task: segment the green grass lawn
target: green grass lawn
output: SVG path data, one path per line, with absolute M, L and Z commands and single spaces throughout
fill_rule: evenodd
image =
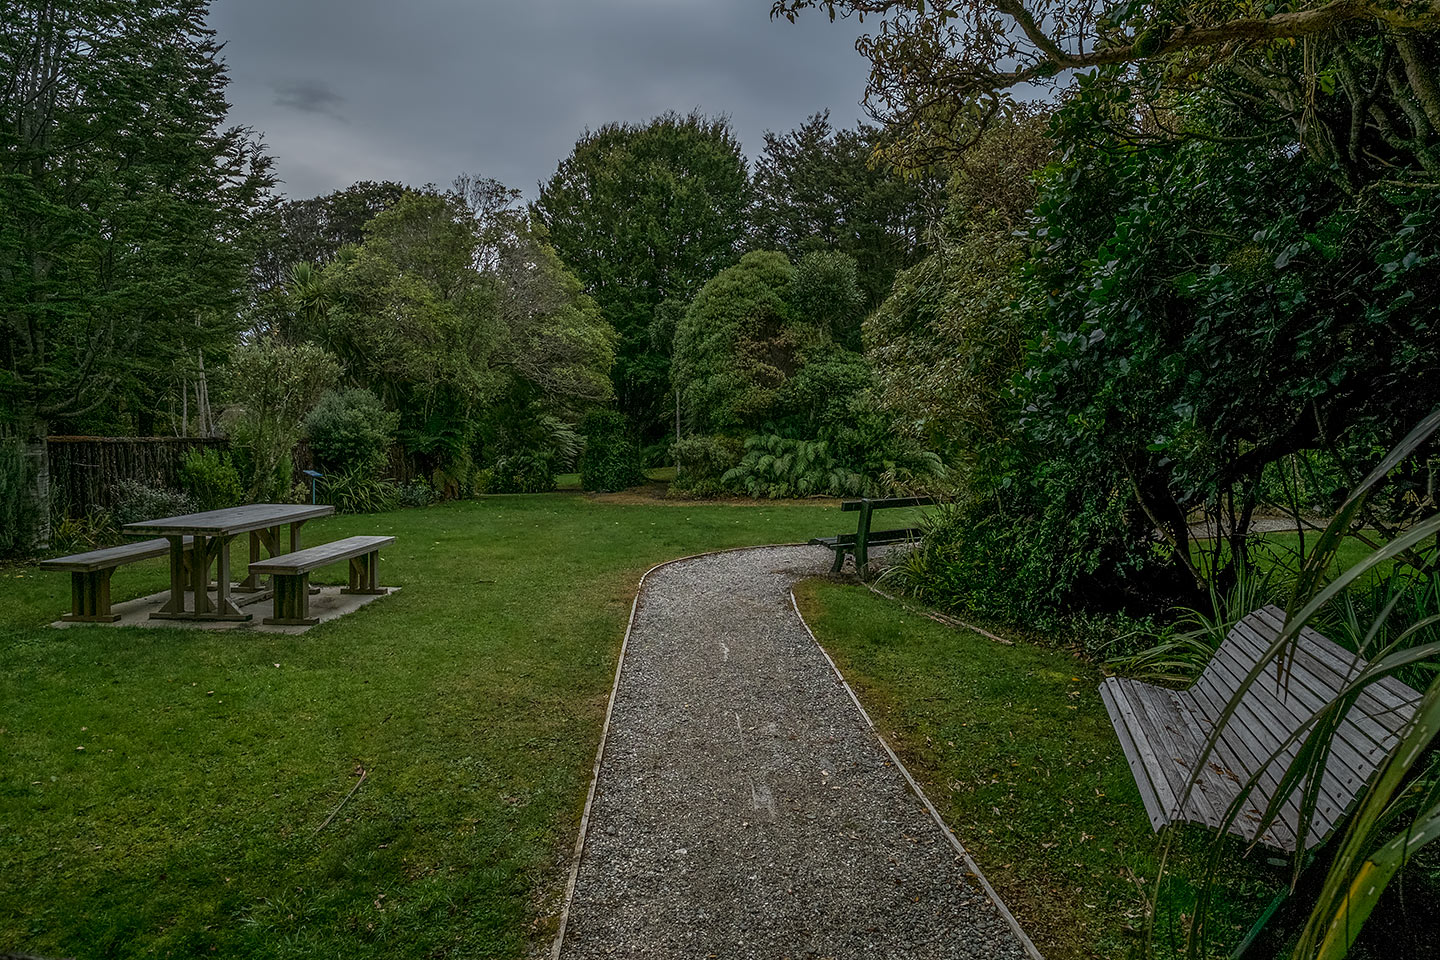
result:
M 637 580 L 645 568 L 666 559 L 729 546 L 802 540 L 842 524 L 838 510 L 810 506 L 612 505 L 566 494 L 459 502 L 427 509 L 315 521 L 305 529 L 310 544 L 356 533 L 392 533 L 399 539 L 382 557 L 381 581 L 403 591 L 301 636 L 85 626 L 56 631 L 43 626 L 68 607 L 69 577 L 24 567 L 0 568 L 0 950 L 64 956 L 519 957 L 549 939 L 581 811 L 618 650 Z M 121 568 L 113 579 L 116 601 L 164 588 L 165 567 L 154 561 Z M 355 785 L 362 768 L 369 776 L 327 828 L 316 830 Z M 334 567 L 320 580 L 343 582 L 343 567 Z
M 1042 951 L 1049 959 L 1126 957 L 1141 948 L 1146 925 L 1144 896 L 1153 888 L 1158 869 L 1157 841 L 1098 692 L 1100 670 L 1065 651 L 1021 642 L 1008 647 L 967 631 L 950 629 L 859 587 L 817 580 L 801 584 L 796 592 L 802 611 L 876 721 Z M 1238 841 L 1222 875 L 1224 891 L 1214 915 L 1222 938 L 1232 946 L 1280 885 L 1281 871 L 1262 862 L 1264 854 L 1245 859 Z M 1155 931 L 1159 955 L 1174 955 L 1168 911 L 1189 912 L 1208 833 L 1185 826 L 1167 869 L 1173 875 Z

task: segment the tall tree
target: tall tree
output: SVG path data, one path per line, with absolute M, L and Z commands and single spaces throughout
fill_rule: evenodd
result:
M 259 226 L 266 232 L 255 265 L 256 281 L 260 287 L 269 289 L 287 282 L 291 268 L 298 262 L 321 266 L 331 261 L 343 246 L 360 243 L 364 238 L 364 227 L 370 220 L 399 203 L 407 189 L 403 184 L 391 181 L 358 181 L 350 186 L 323 196 L 278 202 L 265 212 Z
M 216 361 L 231 342 L 252 256 L 247 244 L 253 217 L 272 182 L 262 146 L 248 129 L 225 128 L 227 79 L 203 0 L 9 0 L 0 19 L 0 184 L 0 397 L 5 418 L 31 438 L 127 398 L 138 411 L 153 410 L 156 388 L 179 359 L 206 350 Z
M 749 188 L 746 162 L 727 120 L 669 113 L 644 125 L 612 124 L 585 133 L 551 179 L 543 185 L 535 208 L 561 258 L 578 275 L 620 337 L 614 380 L 620 408 L 650 436 L 663 435 L 671 409 L 667 358 L 651 347 L 649 331 L 656 308 L 667 299 L 687 301 L 703 283 L 737 257 L 744 237 Z
M 855 258 L 867 307 L 875 306 L 888 295 L 895 273 L 918 262 L 927 253 L 926 230 L 943 209 L 943 175 L 932 171 L 904 178 L 875 153 L 883 138 L 881 129 L 863 124 L 852 130 L 834 130 L 827 111 L 813 115 L 801 126 L 785 134 L 766 133 L 764 153 L 755 163 L 753 233 L 757 247 L 782 250 L 794 260 L 814 251 L 839 251 Z

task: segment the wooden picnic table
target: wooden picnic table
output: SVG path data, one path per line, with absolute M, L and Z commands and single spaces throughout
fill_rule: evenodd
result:
M 300 549 L 300 527 L 308 520 L 333 514 L 334 506 L 260 503 L 127 524 L 122 528 L 127 534 L 164 536 L 170 541 L 170 600 L 151 618 L 197 620 L 250 620 L 231 598 L 229 551 L 230 541 L 242 534 L 250 534 L 250 559 L 257 559 L 262 546 L 272 558 L 288 551 L 281 546 L 281 527 L 289 525 L 288 552 Z M 193 609 L 186 609 L 187 569 L 184 559 L 186 537 L 193 537 L 193 560 L 188 568 L 189 580 L 188 589 L 194 594 Z M 247 574 L 234 591 L 252 594 L 260 590 L 258 572 Z M 209 594 L 210 569 L 215 566 L 216 597 L 212 600 Z

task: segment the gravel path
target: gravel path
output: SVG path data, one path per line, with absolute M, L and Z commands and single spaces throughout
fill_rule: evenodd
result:
M 663 566 L 647 576 L 630 634 L 560 953 L 563 960 L 609 957 L 652 958 L 1025 958 L 1023 944 L 886 752 L 791 606 L 789 587 L 795 580 L 828 570 L 829 551 L 806 547 L 769 547 L 707 556 Z

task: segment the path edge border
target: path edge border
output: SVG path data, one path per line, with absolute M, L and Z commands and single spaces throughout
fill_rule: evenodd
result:
M 559 923 L 549 955 L 552 960 L 559 960 L 565 937 L 571 905 L 584 852 L 590 819 L 608 738 L 615 701 L 617 697 L 631 635 L 646 580 L 656 570 L 669 565 L 726 553 L 781 547 L 809 546 L 809 543 L 798 543 L 749 545 L 709 551 L 663 561 L 647 569 L 639 579 L 618 658 L 586 800 L 583 810 L 561 908 Z M 813 641 L 815 636 L 805 626 Z M 1036 953 L 1033 960 L 1043 960 Z
M 792 607 L 799 622 L 829 665 L 839 683 L 847 693 L 866 724 L 908 784 L 913 793 L 921 801 L 952 846 L 962 858 L 972 876 L 978 881 L 987 896 L 1018 938 L 1027 955 L 1033 960 L 1046 960 L 983 873 L 979 866 L 944 819 L 928 796 L 883 735 L 831 656 L 815 635 L 800 609 L 792 586 L 789 591 Z

